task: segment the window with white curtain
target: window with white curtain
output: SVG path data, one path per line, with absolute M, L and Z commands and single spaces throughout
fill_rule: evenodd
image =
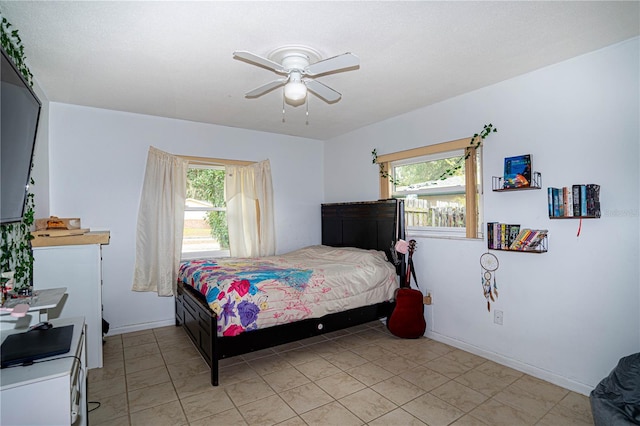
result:
M 187 188 L 184 212 L 184 220 L 182 250 L 182 259 L 191 259 L 201 257 L 226 257 L 230 256 L 229 247 L 229 238 L 224 193 L 225 165 L 212 165 L 190 164 L 187 173 Z
M 225 184 L 227 168 L 237 166 L 241 167 L 256 164 L 251 161 L 223 159 L 203 157 L 178 156 L 188 161 L 186 198 L 184 209 L 184 220 L 181 259 L 192 259 L 202 257 L 229 257 L 230 253 L 227 214 L 227 206 L 225 200 Z

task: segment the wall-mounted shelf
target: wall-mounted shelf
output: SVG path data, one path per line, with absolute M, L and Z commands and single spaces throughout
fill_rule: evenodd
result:
M 489 250 L 509 251 L 531 253 L 546 253 L 548 245 L 548 230 L 523 228 L 519 225 L 494 222 L 487 222 L 487 246 Z M 507 161 L 513 159 L 508 157 L 505 161 L 505 177 L 492 176 L 492 191 L 497 192 L 519 191 L 526 190 L 538 190 L 542 188 L 542 178 L 540 172 L 532 172 L 527 186 L 517 186 L 514 182 L 526 182 L 526 178 L 518 180 L 516 179 L 510 179 L 508 183 L 505 178 L 514 170 L 507 168 Z M 512 157 L 516 159 L 527 157 L 525 161 L 528 169 L 530 170 L 530 155 Z
M 548 198 L 548 213 L 550 219 L 593 219 L 600 218 L 601 214 L 601 208 L 599 198 L 600 186 L 596 184 L 575 184 L 569 187 L 554 188 L 550 187 L 547 188 Z
M 532 253 L 539 254 L 546 253 L 548 250 L 547 246 L 548 236 L 545 236 L 538 246 L 534 248 L 521 249 L 499 248 L 501 249 L 495 248 L 489 248 L 489 250 L 504 251 L 513 252 L 528 253 Z
M 492 191 L 497 192 L 517 191 L 526 190 L 538 190 L 542 188 L 542 182 L 541 173 L 533 171 L 531 181 L 529 186 L 513 187 L 507 186 L 503 177 L 493 176 L 492 179 Z
M 547 252 L 548 242 L 548 230 L 523 228 L 519 225 L 507 224 L 495 222 L 487 222 L 487 249 L 492 250 L 533 253 L 543 253 Z
M 599 216 L 550 216 L 549 219 L 598 219 L 601 217 Z

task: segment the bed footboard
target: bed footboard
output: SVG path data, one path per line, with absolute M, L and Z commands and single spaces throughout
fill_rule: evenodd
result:
M 211 311 L 201 295 L 179 283 L 175 300 L 176 327 L 182 325 L 198 350 L 211 369 L 211 382 L 213 386 L 218 386 L 218 362 L 219 356 L 218 352 L 219 346 L 217 342 L 217 317 L 213 311 Z

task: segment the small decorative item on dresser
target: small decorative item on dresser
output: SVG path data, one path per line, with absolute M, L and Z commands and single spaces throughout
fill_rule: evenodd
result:
M 48 218 L 35 219 L 35 227 L 36 231 L 57 229 L 55 230 L 66 230 L 81 229 L 81 218 L 60 218 L 56 216 L 51 216 Z

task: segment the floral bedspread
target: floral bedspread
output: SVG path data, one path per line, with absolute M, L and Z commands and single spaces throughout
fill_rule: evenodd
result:
M 191 260 L 182 262 L 177 280 L 193 287 L 205 296 L 210 307 L 218 316 L 218 334 L 222 336 L 232 336 L 243 332 L 304 319 L 321 317 L 326 314 L 393 299 L 398 284 L 395 268 L 386 259 L 384 252 L 351 248 L 337 248 L 325 246 L 311 246 L 282 255 L 257 258 L 228 258 Z

